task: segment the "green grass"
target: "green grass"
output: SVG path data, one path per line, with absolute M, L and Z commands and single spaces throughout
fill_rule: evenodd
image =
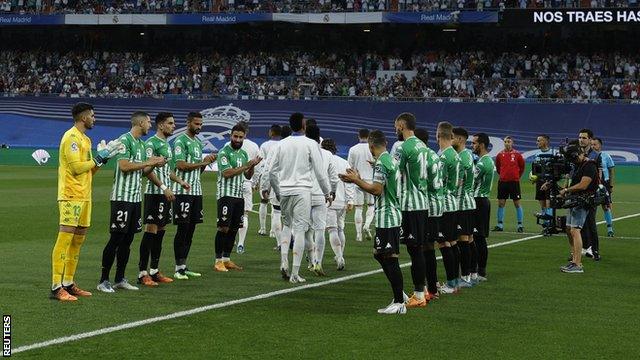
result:
M 410 311 L 402 317 L 376 315 L 375 310 L 388 302 L 392 295 L 381 273 L 126 330 L 13 355 L 19 358 L 57 358 L 86 355 L 95 358 L 126 358 L 146 356 L 153 358 L 392 358 L 421 356 L 463 358 L 638 358 L 640 351 L 633 345 L 639 336 L 637 307 L 640 287 L 635 256 L 639 240 L 640 217 L 615 222 L 617 239 L 601 237 L 602 262 L 585 261 L 585 275 L 562 274 L 557 268 L 566 262 L 568 245 L 564 237 L 539 238 L 490 250 L 488 282 L 455 296 L 444 297 L 423 309 Z M 247 270 L 222 274 L 211 271 L 215 230 L 215 183 L 213 174 L 204 174 L 205 222 L 197 227 L 189 263 L 192 269 L 203 272 L 203 277 L 136 292 L 99 293 L 75 303 L 59 303 L 47 299 L 50 282 L 50 258 L 57 231 L 56 168 L 0 166 L 0 210 L 3 235 L 0 241 L 2 280 L 0 287 L 2 313 L 13 315 L 13 348 L 34 343 L 207 305 L 248 297 L 291 287 L 278 277 L 279 254 L 273 251 L 274 240 L 257 236 L 257 216 L 251 215 L 246 254 L 232 257 Z M 101 252 L 108 238 L 108 198 L 113 172 L 104 170 L 95 177 L 92 227 L 82 251 L 76 278 L 79 285 L 92 291 L 99 277 Z M 347 226 L 347 270 L 335 272 L 329 245 L 324 259 L 329 278 L 306 277 L 310 284 L 379 268 L 371 255 L 371 242 L 355 243 L 352 224 Z M 615 217 L 640 213 L 640 197 L 638 184 L 617 184 Z M 174 226 L 170 226 L 165 237 L 161 268 L 172 274 Z M 535 201 L 525 201 L 525 231 L 538 232 L 532 213 L 538 210 Z M 126 275 L 133 281 L 136 277 L 140 235 L 136 237 Z M 511 233 L 491 233 L 490 244 L 528 236 Z M 507 231 L 515 230 L 513 207 L 507 207 Z M 524 199 L 532 199 L 532 185 L 523 183 Z M 412 290 L 408 268 L 403 269 L 406 289 Z M 400 261 L 409 261 L 405 251 Z

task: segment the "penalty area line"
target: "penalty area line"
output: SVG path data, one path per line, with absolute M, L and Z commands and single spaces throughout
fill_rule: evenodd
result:
M 28 345 L 18 347 L 12 350 L 12 353 L 19 353 L 31 350 L 57 345 L 89 338 L 115 332 L 139 327 L 163 321 L 176 319 L 213 310 L 232 306 L 254 301 L 267 299 L 300 291 L 343 282 L 380 273 L 381 269 L 369 271 L 332 279 L 279 290 L 244 298 L 213 304 L 176 312 L 165 315 L 122 324 L 73 335 L 56 338 L 49 340 Z M 493 244 L 489 245 L 488 248 L 495 248 L 514 244 L 534 239 L 543 237 L 543 235 L 534 235 L 526 237 Z M 632 218 L 640 216 L 640 212 L 614 219 L 616 221 Z M 410 263 L 405 263 L 400 266 L 405 267 L 410 266 Z M 597 224 L 605 223 L 603 220 Z M 436 258 L 440 260 L 441 256 Z

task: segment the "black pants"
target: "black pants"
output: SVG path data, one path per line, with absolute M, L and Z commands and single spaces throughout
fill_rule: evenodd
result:
M 596 218 L 597 206 L 589 209 L 585 222 L 581 230 L 581 234 L 583 242 L 583 248 L 586 249 L 591 246 L 592 251 L 599 251 L 599 239 L 597 231 Z

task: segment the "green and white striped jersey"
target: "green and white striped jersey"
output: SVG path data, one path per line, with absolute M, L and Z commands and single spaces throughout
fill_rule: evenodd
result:
M 488 154 L 484 154 L 476 163 L 474 171 L 475 183 L 474 188 L 475 186 L 474 197 L 489 197 L 492 187 L 495 174 L 495 165 L 493 160 Z
M 401 174 L 402 193 L 401 200 L 401 209 L 404 211 L 419 211 L 428 209 L 428 199 L 427 190 L 428 174 L 427 167 L 428 159 L 427 146 L 420 140 L 417 137 L 413 136 L 407 139 L 398 147 L 394 156 Z
M 230 145 L 226 145 L 218 152 L 217 163 L 218 167 L 217 188 L 217 199 L 224 197 L 243 198 L 243 184 L 245 180 L 244 172 L 229 178 L 224 178 L 222 174 L 226 169 L 242 167 L 249 161 L 247 152 L 242 149 L 235 150 Z
M 457 197 L 460 160 L 458 153 L 454 150 L 452 146 L 450 146 L 440 152 L 440 157 L 443 167 L 444 206 L 444 212 L 454 212 L 459 210 L 459 203 Z
M 161 183 L 168 187 L 171 187 L 171 182 L 170 175 L 173 162 L 173 153 L 170 145 L 166 139 L 162 139 L 154 135 L 145 142 L 146 157 L 149 158 L 153 156 L 161 156 L 168 160 L 164 166 L 154 168 L 153 173 L 157 176 Z M 146 185 L 145 194 L 163 194 L 162 189 L 149 180 Z
M 470 150 L 465 148 L 459 153 L 460 163 L 460 170 L 459 175 L 462 185 L 458 188 L 459 210 L 471 210 L 476 209 L 474 195 L 474 169 L 473 156 Z
M 178 136 L 174 142 L 174 156 L 175 162 L 182 161 L 193 164 L 202 162 L 202 150 L 203 146 L 200 140 L 196 137 L 192 138 L 185 133 Z M 202 195 L 201 178 L 201 169 L 199 168 L 188 171 L 183 171 L 176 168 L 176 175 L 191 186 L 191 190 L 186 190 L 179 184 L 175 182 L 172 185 L 172 191 L 177 195 Z
M 428 181 L 427 185 L 428 205 L 429 203 L 428 213 L 429 217 L 437 217 L 442 216 L 444 209 L 443 169 L 443 167 L 439 156 L 431 148 L 427 147 L 427 173 Z
M 400 208 L 400 173 L 396 164 L 390 154 L 385 151 L 379 157 L 374 165 L 373 182 L 383 184 L 383 193 L 375 198 L 375 226 L 378 228 L 392 228 L 401 226 L 401 222 L 402 216 Z
M 145 152 L 145 143 L 141 139 L 137 139 L 129 132 L 118 137 L 124 146 L 123 150 L 115 156 L 116 168 L 115 166 L 114 180 L 111 195 L 111 201 L 142 202 L 142 197 L 141 193 L 142 187 L 141 180 L 143 171 L 142 169 L 125 173 L 121 171 L 118 162 L 123 159 L 135 163 L 141 163 L 147 160 Z

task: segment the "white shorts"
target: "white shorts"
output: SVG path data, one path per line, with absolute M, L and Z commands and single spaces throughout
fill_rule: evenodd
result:
M 361 206 L 365 204 L 370 205 L 374 204 L 374 200 L 372 195 L 358 188 L 355 189 L 354 204 L 356 206 Z
M 295 231 L 301 231 L 306 232 L 311 226 L 310 216 L 311 212 L 311 195 L 309 191 L 308 193 L 295 195 L 281 196 L 280 202 L 281 206 L 282 221 L 283 225 L 288 227 Z
M 314 230 L 323 230 L 326 228 L 327 214 L 328 208 L 326 204 L 312 206 L 311 211 L 311 228 Z
M 252 183 L 248 181 L 244 181 L 243 184 L 244 211 L 246 212 L 249 211 L 253 209 L 253 196 Z
M 327 216 L 326 225 L 327 228 L 333 228 L 344 229 L 344 226 L 346 214 L 346 208 L 335 209 L 329 208 L 327 212 Z

